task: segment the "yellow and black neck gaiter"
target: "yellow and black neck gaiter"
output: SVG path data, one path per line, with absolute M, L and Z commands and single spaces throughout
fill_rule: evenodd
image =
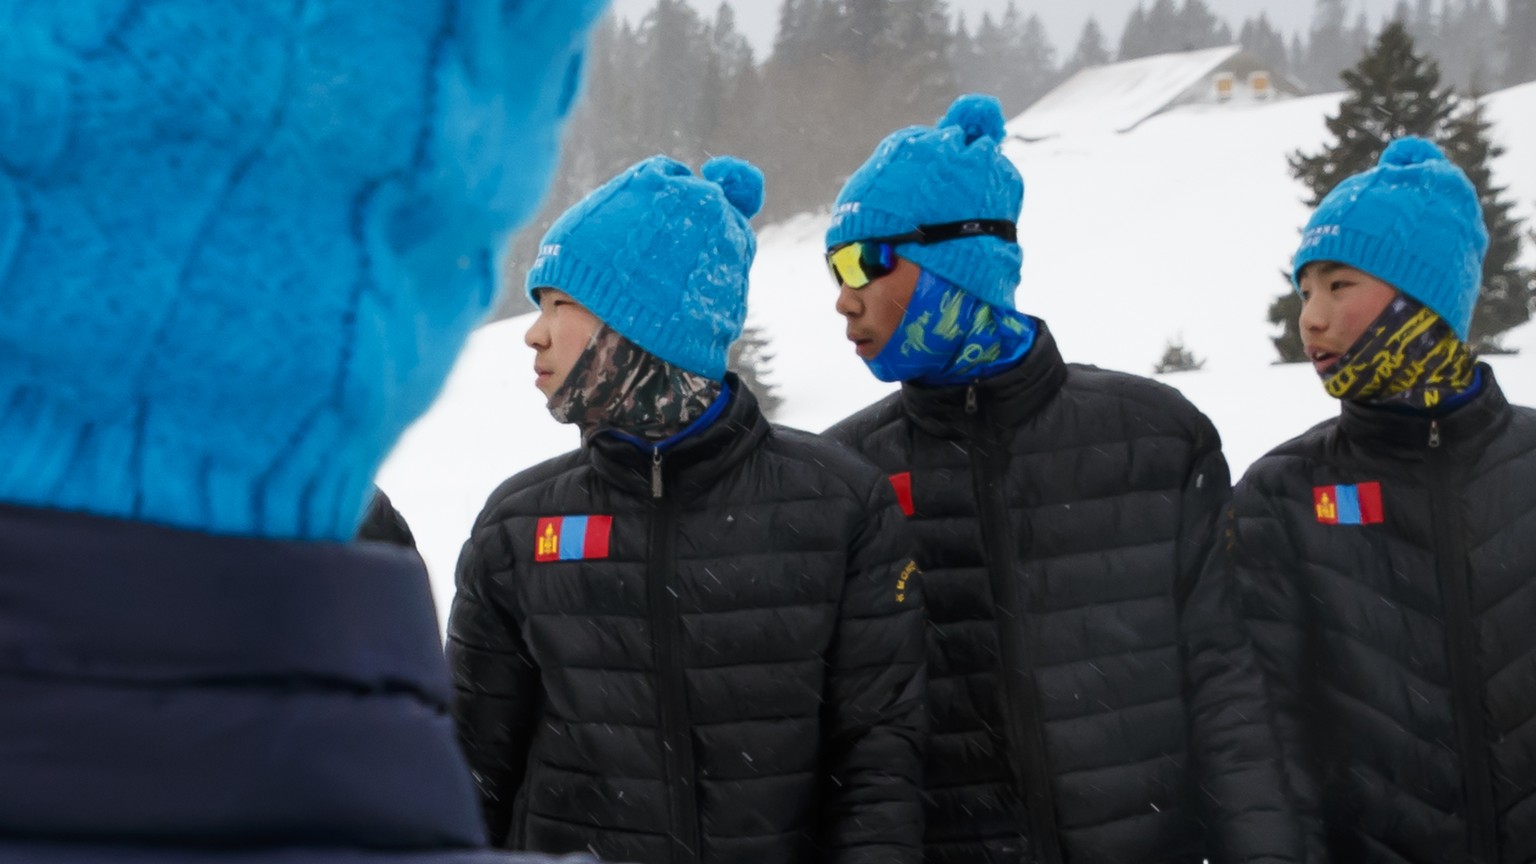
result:
M 1399 294 L 1334 367 L 1322 375 L 1327 393 L 1342 400 L 1423 410 L 1437 408 L 1474 385 L 1475 361 L 1469 348 L 1439 315 L 1410 297 Z

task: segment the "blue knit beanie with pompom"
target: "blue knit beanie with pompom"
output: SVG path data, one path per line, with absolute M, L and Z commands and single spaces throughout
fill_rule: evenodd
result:
M 838 195 L 826 239 L 828 248 L 848 242 L 909 232 L 920 226 L 970 220 L 1004 220 L 1016 223 L 1022 206 L 1024 184 L 1014 164 L 999 150 L 1006 133 L 1001 105 L 993 96 L 973 94 L 958 98 L 935 127 L 914 126 L 891 133 L 848 181 Z M 1020 279 L 1022 252 L 1019 244 L 989 235 L 922 245 L 911 243 L 897 246 L 897 254 L 988 303 L 1008 310 L 1016 309 L 1014 295 Z
M 539 288 L 556 288 L 572 296 L 605 323 L 648 352 L 689 372 L 717 380 L 724 378 L 728 348 L 741 335 L 746 315 L 749 272 L 757 246 L 749 222 L 763 203 L 763 175 L 753 164 L 731 157 L 718 157 L 707 162 L 696 177 L 684 163 L 660 155 L 642 161 L 605 183 L 563 214 L 548 231 L 525 283 L 531 299 Z
M 355 534 L 379 464 L 408 424 L 428 408 L 467 336 L 493 302 L 493 251 L 503 236 L 533 212 L 551 177 L 561 127 L 575 96 L 586 32 L 607 3 L 602 0 L 423 0 L 377 4 L 324 0 L 301 3 L 228 3 L 203 0 L 74 0 L 0 5 L 0 359 L 0 503 L 88 512 L 214 533 L 284 539 L 343 540 Z
M 1489 240 L 1476 189 L 1464 173 L 1433 142 L 1412 136 L 1396 139 L 1386 147 L 1376 167 L 1345 179 L 1321 201 L 1308 223 L 1293 259 L 1293 278 L 1298 286 L 1302 268 L 1314 261 L 1338 262 L 1369 274 L 1411 296 L 1444 318 L 1462 340 L 1466 341 L 1482 278 L 1483 263 Z

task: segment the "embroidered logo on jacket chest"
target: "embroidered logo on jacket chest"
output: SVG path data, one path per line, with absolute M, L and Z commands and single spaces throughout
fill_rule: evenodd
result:
M 555 517 L 542 517 L 537 522 L 535 540 L 535 562 L 547 562 L 609 558 L 613 516 L 609 515 L 570 515 Z
M 1384 522 L 1384 509 L 1380 483 L 1373 481 L 1359 484 L 1320 486 L 1313 489 L 1315 514 L 1318 523 L 1330 525 L 1361 525 L 1378 524 Z

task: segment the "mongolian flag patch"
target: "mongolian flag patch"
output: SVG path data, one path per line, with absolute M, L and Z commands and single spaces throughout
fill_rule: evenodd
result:
M 1317 522 L 1330 525 L 1365 525 L 1382 523 L 1385 517 L 1379 481 L 1357 484 L 1314 487 L 1314 504 Z
M 613 516 L 607 515 L 572 515 L 559 517 L 544 517 L 539 519 L 536 528 L 536 562 L 549 562 L 608 558 L 610 551 L 610 541 Z
M 911 485 L 911 475 L 909 471 L 896 474 L 889 475 L 889 480 L 895 492 L 901 510 L 905 516 L 909 517 L 913 516 L 915 511 Z

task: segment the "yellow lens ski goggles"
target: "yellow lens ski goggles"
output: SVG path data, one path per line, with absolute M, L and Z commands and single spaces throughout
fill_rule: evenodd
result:
M 895 246 L 911 243 L 923 245 L 981 236 L 994 236 L 1011 243 L 1016 242 L 1016 224 L 1007 220 L 966 220 L 956 222 L 922 225 L 908 233 L 863 239 L 833 246 L 825 253 L 828 267 L 835 282 L 857 290 L 894 271 L 896 264 Z

